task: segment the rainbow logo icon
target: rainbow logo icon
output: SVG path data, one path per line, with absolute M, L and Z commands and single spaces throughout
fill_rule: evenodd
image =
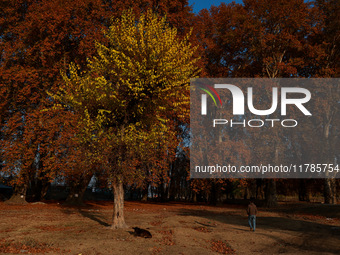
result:
M 200 87 L 197 87 L 207 93 L 212 99 L 214 101 L 216 108 L 217 106 L 216 98 L 217 98 L 219 102 L 221 107 L 222 107 L 222 102 L 220 97 L 216 90 L 211 86 L 209 85 L 204 84 L 200 84 Z

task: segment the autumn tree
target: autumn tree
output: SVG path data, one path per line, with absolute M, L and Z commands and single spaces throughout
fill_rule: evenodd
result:
M 112 184 L 114 193 L 114 211 L 112 228 L 121 228 L 126 226 L 123 212 L 124 196 L 123 185 L 129 172 L 128 170 L 133 167 L 133 153 L 143 153 L 143 147 L 150 133 L 157 137 L 166 135 L 168 131 L 168 122 L 171 114 L 179 119 L 184 118 L 188 113 L 188 94 L 189 78 L 195 75 L 196 70 L 194 66 L 195 61 L 192 57 L 194 49 L 188 41 L 189 33 L 183 40 L 177 39 L 177 29 L 169 27 L 165 18 L 160 18 L 149 10 L 145 15 L 143 13 L 137 21 L 131 11 L 124 13 L 120 19 L 113 20 L 111 25 L 105 33 L 107 44 L 97 43 L 97 55 L 88 61 L 88 71 L 78 74 L 79 70 L 73 63 L 70 67 L 70 75 L 64 74 L 65 85 L 62 92 L 55 98 L 82 114 L 84 123 L 93 131 L 88 140 L 103 139 L 109 141 L 109 155 L 108 160 L 103 162 L 110 170 L 110 180 Z
M 247 57 L 252 61 L 252 74 L 256 77 L 281 78 L 286 77 L 300 77 L 309 76 L 304 72 L 308 63 L 303 59 L 307 56 L 311 57 L 316 54 L 318 47 L 313 47 L 309 40 L 310 36 L 314 34 L 319 29 L 318 24 L 315 18 L 315 14 L 308 4 L 301 0 L 283 1 L 256 1 L 250 0 L 243 3 L 253 25 L 248 27 Z M 268 140 L 272 150 L 271 154 L 265 154 L 265 158 L 274 158 L 275 164 L 279 164 L 278 159 L 285 155 L 289 149 L 286 142 L 287 139 L 291 140 L 291 137 L 282 130 L 275 128 L 269 133 L 259 135 L 263 136 L 270 135 L 271 139 Z M 272 179 L 267 181 L 266 193 L 266 203 L 268 206 L 275 205 L 276 201 L 276 181 Z M 267 101 L 271 98 L 270 93 L 262 93 L 261 100 Z M 266 146 L 263 144 L 261 149 L 258 145 L 254 147 L 257 152 L 265 150 Z
M 42 111 L 53 106 L 47 92 L 55 91 L 61 82 L 60 69 L 65 69 L 71 60 L 83 65 L 87 55 L 94 51 L 94 40 L 99 39 L 100 29 L 105 26 L 105 18 L 109 16 L 101 1 L 94 0 L 82 1 L 23 1 L 1 1 L 2 13 L 0 21 L 1 31 L 1 54 L 0 77 L 1 89 L 0 93 L 1 103 L 2 129 L 3 133 L 1 144 L 6 174 L 11 174 L 16 185 L 15 193 L 19 193 L 25 198 L 27 187 L 33 187 L 35 183 L 44 183 L 44 190 L 49 182 L 53 180 L 52 175 L 47 170 L 52 168 L 49 152 L 54 151 L 53 144 L 62 129 L 63 121 L 68 120 L 60 114 L 55 114 L 53 110 L 47 113 Z M 40 195 L 36 195 L 34 199 L 39 199 Z M 47 126 L 50 130 L 47 136 Z

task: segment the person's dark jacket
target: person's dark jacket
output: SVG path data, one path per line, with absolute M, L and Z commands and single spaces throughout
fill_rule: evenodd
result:
M 254 203 L 250 203 L 248 206 L 247 210 L 247 214 L 250 215 L 256 215 L 257 213 L 257 208 L 255 204 Z

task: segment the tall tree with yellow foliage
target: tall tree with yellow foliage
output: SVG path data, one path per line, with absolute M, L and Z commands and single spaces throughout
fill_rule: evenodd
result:
M 98 150 L 103 152 L 102 167 L 109 170 L 109 180 L 112 184 L 114 192 L 114 211 L 112 228 L 116 229 L 126 227 L 124 216 L 124 191 L 123 184 L 133 177 L 140 178 L 144 170 L 137 167 L 144 164 L 138 164 L 143 154 L 150 153 L 150 142 L 159 143 L 159 138 L 166 137 L 172 132 L 170 123 L 175 119 L 180 121 L 188 118 L 189 110 L 189 79 L 198 73 L 194 63 L 198 60 L 193 57 L 195 49 L 189 42 L 189 33 L 181 40 L 177 35 L 177 30 L 169 26 L 165 17 L 160 17 L 150 11 L 144 14 L 137 20 L 132 11 L 123 13 L 121 18 L 114 20 L 109 28 L 104 34 L 107 42 L 103 44 L 97 43 L 97 55 L 88 61 L 88 67 L 87 71 L 82 71 L 74 64 L 70 64 L 69 73 L 64 74 L 65 85 L 54 98 L 64 105 L 83 116 L 82 121 L 90 131 L 84 140 L 93 141 L 101 140 Z M 160 147 L 155 144 L 154 149 Z

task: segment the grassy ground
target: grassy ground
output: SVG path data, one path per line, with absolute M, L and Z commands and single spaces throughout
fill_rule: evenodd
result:
M 89 202 L 85 207 L 75 207 L 63 206 L 57 203 L 44 204 L 40 203 L 19 206 L 0 203 L 0 254 L 30 254 L 34 253 L 53 254 L 80 254 L 84 255 L 99 254 L 196 254 L 340 254 L 340 205 L 332 205 L 297 203 L 285 203 L 272 210 L 260 208 L 257 220 L 257 228 L 255 232 L 250 232 L 244 205 L 230 205 L 215 207 L 178 203 L 168 203 L 164 204 L 133 202 L 126 202 L 125 207 L 126 221 L 130 228 L 114 231 L 109 228 L 113 209 L 111 202 Z M 134 236 L 132 228 L 136 226 L 150 231 L 153 236 L 150 240 Z

